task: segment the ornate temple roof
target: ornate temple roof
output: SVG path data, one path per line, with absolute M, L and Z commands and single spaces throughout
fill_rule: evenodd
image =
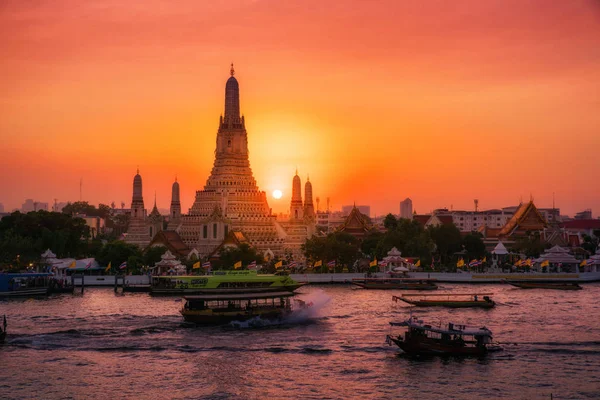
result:
M 336 231 L 342 232 L 346 232 L 356 236 L 363 236 L 366 232 L 370 231 L 373 227 L 368 218 L 368 217 L 363 214 L 354 206 L 350 213 L 344 222 Z
M 148 246 L 149 247 L 157 246 L 162 245 L 166 248 L 173 253 L 178 255 L 185 256 L 191 251 L 184 243 L 179 235 L 176 231 L 164 230 L 160 230 L 154 237 Z
M 532 230 L 542 230 L 548 226 L 547 222 L 539 212 L 531 200 L 530 202 L 521 204 L 514 214 L 498 234 L 499 237 L 506 236 L 511 236 L 517 230 L 525 231 Z

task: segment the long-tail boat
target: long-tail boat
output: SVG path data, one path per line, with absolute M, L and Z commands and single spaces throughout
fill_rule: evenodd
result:
M 184 297 L 186 303 L 180 312 L 186 322 L 192 322 L 197 324 L 216 325 L 237 321 L 242 322 L 258 317 L 264 320 L 279 320 L 292 312 L 291 298 L 295 294 L 286 290 L 281 292 L 259 293 L 219 294 L 208 294 Z
M 4 314 L 3 321 L 3 325 L 4 326 L 0 327 L 0 344 L 4 343 L 4 342 L 6 338 L 6 332 L 7 324 L 6 317 Z
M 435 283 L 435 279 L 404 278 L 356 278 L 351 281 L 352 284 L 365 289 L 372 289 L 387 290 L 391 289 L 406 290 L 435 290 L 439 288 Z
M 414 316 L 405 321 L 399 322 L 390 322 L 391 326 L 407 327 L 405 334 L 391 335 L 387 335 L 386 342 L 390 345 L 395 344 L 408 354 L 417 355 L 467 356 L 481 356 L 493 350 L 501 350 L 496 346 L 490 346 L 492 342 L 492 332 L 485 327 L 476 328 L 450 323 L 443 327 L 438 327 L 425 323 Z
M 567 290 L 579 290 L 583 289 L 578 283 L 574 282 L 558 282 L 540 281 L 516 280 L 505 280 L 503 281 L 513 286 L 518 287 L 524 289 L 544 289 Z
M 401 296 L 393 296 L 392 299 L 395 302 L 401 301 L 415 306 L 424 307 L 430 307 L 435 306 L 455 308 L 485 308 L 487 309 L 495 307 L 495 303 L 489 296 L 493 295 L 493 293 L 477 293 L 463 294 L 445 293 L 443 294 L 404 294 Z

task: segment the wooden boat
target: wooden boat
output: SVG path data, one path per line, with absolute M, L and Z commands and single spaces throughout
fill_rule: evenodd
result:
M 439 288 L 435 283 L 435 279 L 402 278 L 356 278 L 351 281 L 352 284 L 365 289 L 372 289 L 387 290 L 391 289 L 406 290 L 435 290 Z
M 173 276 L 153 276 L 150 291 L 151 295 L 190 295 L 216 293 L 257 293 L 287 291 L 292 292 L 305 284 L 297 282 L 287 275 L 259 274 L 255 271 L 251 270 L 244 270 L 242 271 L 216 271 L 209 275 Z
M 525 289 L 544 289 L 567 290 L 579 290 L 583 289 L 578 283 L 574 282 L 557 282 L 543 281 L 513 280 L 504 280 L 504 282 L 509 284 L 513 286 Z
M 390 322 L 390 326 L 397 326 L 407 328 L 403 337 L 402 334 L 396 336 L 387 334 L 386 341 L 389 345 L 396 345 L 408 354 L 415 355 L 469 356 L 480 356 L 484 355 L 490 351 L 496 351 L 501 349 L 497 346 L 492 346 L 492 332 L 485 327 L 477 328 L 468 327 L 451 323 L 444 327 L 436 327 L 430 324 L 426 324 L 415 317 L 412 317 L 407 320 L 402 322 Z
M 4 327 L 0 328 L 0 344 L 4 343 L 4 342 L 6 338 L 6 332 L 7 324 L 6 317 L 4 314 L 3 322 L 3 326 Z
M 477 293 L 463 294 L 445 293 L 443 294 L 429 294 L 425 295 L 419 294 L 405 294 L 401 296 L 393 296 L 392 300 L 396 302 L 401 301 L 415 306 L 424 307 L 432 307 L 434 306 L 456 308 L 485 308 L 487 309 L 495 307 L 495 302 L 489 297 L 493 293 Z
M 281 292 L 225 294 L 207 294 L 183 297 L 187 301 L 181 311 L 185 321 L 200 324 L 215 325 L 228 323 L 234 321 L 242 322 L 259 317 L 265 320 L 279 320 L 289 314 L 292 310 L 290 298 L 295 294 L 286 290 Z

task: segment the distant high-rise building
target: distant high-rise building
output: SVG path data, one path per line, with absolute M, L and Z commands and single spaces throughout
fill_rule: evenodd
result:
M 342 214 L 346 216 L 350 215 L 351 211 L 352 212 L 353 208 L 357 208 L 360 213 L 370 217 L 370 206 L 368 205 L 356 205 L 358 206 L 352 205 L 346 205 L 342 207 Z
M 413 206 L 412 201 L 410 198 L 406 198 L 405 200 L 400 203 L 400 217 L 403 218 L 408 219 L 412 219 L 413 213 Z
M 592 218 L 592 210 L 590 209 L 586 209 L 586 210 L 576 213 L 574 219 L 579 220 L 593 219 Z
M 46 202 L 35 201 L 32 199 L 26 199 L 21 208 L 22 213 L 28 213 L 28 212 L 44 210 L 44 211 L 48 211 L 48 203 Z

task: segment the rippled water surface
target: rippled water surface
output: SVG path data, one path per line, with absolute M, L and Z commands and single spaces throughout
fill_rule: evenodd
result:
M 504 351 L 479 359 L 434 358 L 416 359 L 403 356 L 399 349 L 384 344 L 390 321 L 407 318 L 409 306 L 391 302 L 391 296 L 401 294 L 395 291 L 370 291 L 342 286 L 305 287 L 300 291 L 320 309 L 312 316 L 299 316 L 282 325 L 248 329 L 225 327 L 197 327 L 184 324 L 180 315 L 181 300 L 173 298 L 153 298 L 146 294 L 115 295 L 111 289 L 87 289 L 84 295 L 63 295 L 42 300 L 0 301 L 0 314 L 6 314 L 9 322 L 7 343 L 0 348 L 0 399 L 106 398 L 205 398 L 209 399 L 320 398 L 525 399 L 565 399 L 600 398 L 600 284 L 587 284 L 582 291 L 571 292 L 518 289 L 503 285 L 468 286 L 446 284 L 442 289 L 458 292 L 489 291 L 500 304 L 493 310 L 415 309 L 414 314 L 427 321 L 464 323 L 491 328 L 496 341 L 503 343 Z

